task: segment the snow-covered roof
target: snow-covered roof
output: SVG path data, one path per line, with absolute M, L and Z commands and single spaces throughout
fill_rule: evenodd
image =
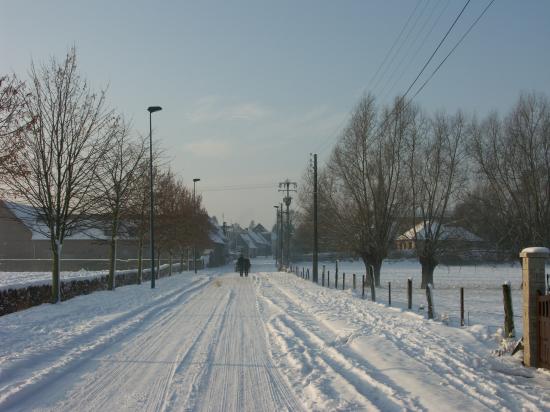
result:
M 248 234 L 257 245 L 270 245 L 270 244 L 260 233 L 256 233 L 253 231 L 248 231 Z
M 209 237 L 212 242 L 216 244 L 224 245 L 228 242 L 223 232 L 223 230 L 219 225 L 216 218 L 215 217 L 211 217 L 210 219 L 211 229 L 209 232 Z
M 483 239 L 473 233 L 462 227 L 456 226 L 442 225 L 441 228 L 440 240 L 460 240 L 472 242 L 476 242 L 483 241 Z M 411 240 L 415 239 L 415 231 L 417 240 L 422 240 L 426 239 L 426 228 L 424 227 L 424 223 L 419 223 L 415 227 L 408 230 L 397 238 L 400 240 Z M 431 223 L 431 231 L 434 232 L 438 229 L 439 225 L 438 223 Z
M 4 200 L 4 203 L 10 212 L 12 212 L 31 232 L 31 240 L 48 240 L 50 231 L 48 227 L 40 216 L 40 212 L 32 206 Z M 96 228 L 90 221 L 84 221 L 81 228 L 74 231 L 66 237 L 66 239 L 75 240 L 87 240 L 108 239 L 103 230 Z
M 242 240 L 246 243 L 248 248 L 251 249 L 257 249 L 257 246 L 249 235 L 249 233 L 241 233 L 240 236 Z

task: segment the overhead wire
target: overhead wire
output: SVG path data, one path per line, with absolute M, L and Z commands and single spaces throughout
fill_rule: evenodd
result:
M 461 37 L 454 46 L 445 57 L 434 70 L 426 80 L 420 87 L 413 96 L 412 99 L 414 99 L 424 88 L 434 76 L 441 67 L 447 60 L 452 54 L 455 50 L 462 42 L 471 31 L 474 27 L 485 14 L 490 7 L 494 2 L 496 0 L 491 0 L 476 19 L 469 27 L 465 33 Z
M 409 24 L 413 16 L 416 12 L 419 6 L 424 0 L 419 0 L 401 30 L 399 34 L 381 63 L 372 79 L 368 82 L 371 90 L 375 90 L 380 82 L 384 77 L 384 73 L 374 84 L 374 80 L 381 69 L 384 65 L 388 58 L 392 53 L 396 45 L 400 42 L 400 45 L 396 51 L 393 55 L 388 65 L 390 68 L 396 55 L 397 55 L 408 38 L 408 35 L 405 40 L 406 41 L 401 41 L 401 38 L 405 30 Z M 425 7 L 415 19 L 413 23 L 413 28 L 415 27 L 418 21 L 420 15 L 422 15 L 426 7 L 430 0 L 428 0 Z M 411 30 L 409 29 L 409 35 Z
M 418 95 L 448 58 L 461 43 L 483 16 L 495 0 L 491 0 L 489 4 L 484 9 L 476 19 L 470 26 L 443 60 L 439 64 L 427 79 L 415 93 L 412 98 L 407 101 L 401 110 L 405 110 L 412 102 L 414 98 Z M 406 96 L 420 76 L 420 75 L 427 66 L 426 63 L 419 74 L 411 84 L 404 95 L 399 98 L 400 102 L 404 101 Z M 470 2 L 470 0 L 468 0 L 446 34 L 443 39 L 446 38 L 464 11 L 466 7 Z M 376 130 L 375 135 L 379 133 L 391 117 L 398 106 L 397 104 L 394 109 L 389 114 L 386 119 Z M 440 42 L 436 50 L 441 46 L 442 42 Z M 431 60 L 435 54 L 434 52 L 430 58 Z
M 410 64 L 415 61 L 420 52 L 424 47 L 428 39 L 435 28 L 441 19 L 444 13 L 447 9 L 451 1 L 452 0 L 447 0 L 446 4 L 442 2 L 437 4 L 443 4 L 443 7 L 433 22 L 431 26 L 424 36 L 424 37 L 414 52 L 409 60 Z M 381 99 L 381 101 L 385 101 L 388 96 L 390 96 L 393 91 L 397 85 L 401 80 L 405 74 L 407 70 L 407 66 L 405 66 L 397 77 L 388 91 Z M 431 19 L 433 14 L 437 9 L 437 7 L 432 10 L 432 12 L 426 22 L 426 26 Z M 405 58 L 400 61 L 402 62 L 405 60 Z M 400 65 L 402 66 L 401 62 Z
M 406 49 L 410 48 L 416 41 L 423 29 L 426 24 L 422 25 L 418 31 L 415 30 L 420 20 L 424 15 L 430 4 L 431 0 L 427 0 L 424 6 L 419 13 L 416 18 L 413 24 L 408 31 L 404 41 L 401 44 L 399 48 L 394 55 L 390 63 L 386 72 L 388 75 L 384 83 L 382 88 L 377 92 L 373 87 L 372 91 L 378 95 L 382 95 L 389 85 L 398 68 L 400 68 L 403 63 L 404 57 L 402 57 L 396 65 L 395 64 L 392 71 L 390 69 L 394 61 L 397 57 L 404 46 L 410 44 Z M 428 17 L 431 18 L 431 13 Z M 405 51 L 405 57 L 407 55 Z M 433 8 L 432 13 L 433 15 Z
M 402 27 L 398 35 L 379 66 L 376 71 L 372 78 L 370 79 L 369 84 L 372 84 L 394 49 L 398 42 L 400 41 L 403 34 L 408 25 L 415 14 L 419 6 L 424 0 L 418 0 L 415 6 Z M 332 133 L 328 134 L 326 139 L 321 142 L 314 150 L 315 152 L 320 153 L 324 152 L 327 146 L 330 145 L 331 141 L 338 136 L 338 132 L 342 129 L 342 127 L 348 119 L 347 117 L 344 117 L 339 123 Z M 372 89 L 376 88 L 378 82 L 370 87 Z M 353 109 L 348 110 L 348 115 L 350 115 Z M 366 89 L 361 92 L 364 93 Z

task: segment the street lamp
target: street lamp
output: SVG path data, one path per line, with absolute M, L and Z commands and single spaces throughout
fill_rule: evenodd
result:
M 154 203 L 153 178 L 153 170 L 152 137 L 152 113 L 162 110 L 161 106 L 151 106 L 147 109 L 150 115 L 150 160 L 149 164 L 150 168 L 150 232 L 151 262 L 151 288 L 155 288 L 155 274 L 154 270 L 155 266 L 154 259 Z
M 196 188 L 196 182 L 200 181 L 200 178 L 194 178 L 193 181 L 193 218 L 195 218 L 196 212 L 195 192 Z M 194 235 L 193 242 L 193 256 L 194 264 L 193 263 L 195 275 L 197 273 L 196 262 L 196 246 L 195 242 L 196 230 Z
M 278 237 L 279 227 L 279 206 L 277 205 L 272 206 L 276 209 L 276 221 L 275 232 L 277 237 Z M 278 238 L 275 244 L 275 250 L 276 266 L 278 262 Z

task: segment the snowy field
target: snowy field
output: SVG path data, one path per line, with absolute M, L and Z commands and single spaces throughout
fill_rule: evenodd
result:
M 157 289 L 152 290 L 146 285 L 134 285 L 78 297 L 57 305 L 48 304 L 0 317 L 0 411 L 40 411 L 136 411 L 225 410 L 229 411 L 372 410 L 390 411 L 459 410 L 526 410 L 541 411 L 550 410 L 550 372 L 521 367 L 520 359 L 492 354 L 498 342 L 485 334 L 483 327 L 456 328 L 424 319 L 421 315 L 357 298 L 352 292 L 322 288 L 288 273 L 273 272 L 273 262 L 254 261 L 250 278 L 241 278 L 228 267 L 215 271 L 205 271 L 196 276 L 186 273 L 159 280 Z
M 485 325 L 491 334 L 504 327 L 504 315 L 502 285 L 505 281 L 511 283 L 516 335 L 522 336 L 522 316 L 521 265 L 516 264 L 453 266 L 439 265 L 434 272 L 434 301 L 437 318 L 452 326 L 460 326 L 460 287 L 464 288 L 466 325 Z M 421 267 L 417 260 L 408 259 L 404 260 L 387 261 L 383 264 L 381 274 L 381 288 L 377 288 L 377 301 L 388 305 L 388 282 L 391 282 L 392 296 L 392 307 L 407 308 L 407 278 L 413 278 L 413 310 L 424 315 L 427 311 L 425 290 L 421 289 Z M 357 276 L 357 287 L 360 288 L 360 278 L 365 272 L 365 267 L 362 261 L 339 261 L 339 288 L 341 288 L 342 273 L 346 273 L 346 289 L 352 287 L 351 277 L 354 272 Z M 325 271 L 330 271 L 331 288 L 334 287 L 335 263 L 319 262 L 319 274 L 325 264 Z M 311 273 L 311 262 L 297 262 L 299 268 L 309 268 Z M 366 291 L 370 300 L 370 289 L 367 287 Z M 549 266 L 546 273 L 550 273 Z

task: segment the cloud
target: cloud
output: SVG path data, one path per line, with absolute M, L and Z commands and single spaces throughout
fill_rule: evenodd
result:
M 228 156 L 231 151 L 231 146 L 226 142 L 221 140 L 211 139 L 202 139 L 189 143 L 184 146 L 184 150 L 198 157 L 205 158 L 223 158 Z
M 217 121 L 251 121 L 261 119 L 269 115 L 270 111 L 266 108 L 259 104 L 254 102 L 228 102 L 224 99 L 218 96 L 207 96 L 198 100 L 193 107 L 185 116 L 193 123 L 199 123 Z

